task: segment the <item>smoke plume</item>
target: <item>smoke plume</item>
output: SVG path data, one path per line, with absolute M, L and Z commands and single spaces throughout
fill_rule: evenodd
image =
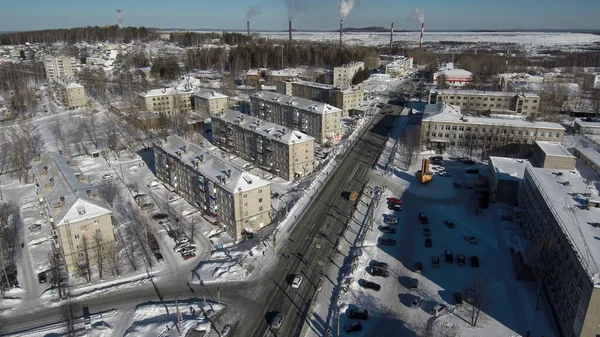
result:
M 340 18 L 343 20 L 358 2 L 358 0 L 340 0 L 339 8 Z
M 306 0 L 286 0 L 286 5 L 288 13 L 288 20 L 292 20 L 296 14 L 306 10 L 308 7 Z
M 406 19 L 411 20 L 417 20 L 421 23 L 424 23 L 425 19 L 425 12 L 423 8 L 416 8 L 412 11 L 414 12 Z
M 246 16 L 248 20 L 250 20 L 257 16 L 261 14 L 261 6 L 260 4 L 256 4 L 258 5 L 250 6 L 246 13 Z

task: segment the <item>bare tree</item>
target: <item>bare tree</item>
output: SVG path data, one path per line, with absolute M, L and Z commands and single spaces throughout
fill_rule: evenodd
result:
M 444 74 L 442 74 L 438 76 L 438 83 L 437 85 L 439 89 L 447 89 L 449 86 L 447 80 L 447 76 Z
M 489 279 L 487 276 L 482 278 L 480 275 L 476 274 L 471 287 L 473 291 L 473 301 L 471 304 L 471 319 L 470 324 L 474 327 L 476 327 L 480 317 L 482 311 L 490 304 L 487 297 L 489 294 L 490 289 L 489 286 Z
M 67 332 L 66 331 L 67 336 L 75 336 L 76 331 L 75 326 L 75 303 L 71 300 L 70 290 L 67 290 L 66 296 L 67 300 L 62 304 L 62 309 L 66 324 Z
M 108 246 L 105 254 L 106 256 L 107 261 L 110 266 L 111 270 L 113 276 L 119 276 L 121 272 L 119 264 L 119 257 L 117 248 L 116 243 Z
M 68 146 L 66 140 L 67 138 L 63 131 L 62 127 L 61 126 L 61 122 L 58 118 L 51 123 L 49 127 L 50 131 L 54 137 L 55 139 L 57 149 L 58 148 L 68 152 Z
M 541 90 L 539 94 L 540 98 L 539 111 L 543 119 L 548 120 L 553 120 L 557 118 L 557 114 L 561 112 L 565 104 L 569 98 L 569 92 L 567 87 L 565 83 L 557 82 L 551 82 L 546 84 L 543 90 Z
M 41 152 L 43 145 L 43 141 L 36 129 L 29 121 L 23 121 L 12 127 L 8 128 L 7 133 L 7 139 L 9 140 L 10 148 L 10 161 L 12 165 L 13 171 L 17 174 L 19 181 L 28 182 L 28 172 L 31 165 L 31 161 L 37 154 Z
M 65 283 L 62 277 L 62 273 L 64 266 L 62 260 L 58 251 L 49 251 L 48 254 L 48 260 L 50 268 L 48 269 L 50 283 L 57 288 L 58 294 L 61 299 L 65 298 L 66 294 Z
M 105 255 L 103 250 L 104 250 L 102 235 L 101 233 L 95 233 L 93 237 L 94 245 L 94 252 L 96 260 L 96 263 L 98 270 L 99 279 L 103 279 L 104 263 L 104 257 Z
M 112 179 L 102 180 L 98 187 L 97 187 L 100 194 L 108 204 L 112 207 L 114 206 L 114 202 L 118 199 L 120 195 L 121 189 L 119 185 L 116 181 Z
M 439 323 L 435 325 L 433 329 L 434 333 L 433 336 L 438 337 L 459 337 L 459 330 L 457 325 L 452 324 L 440 321 Z
M 536 310 L 539 310 L 539 303 L 542 287 L 549 270 L 551 266 L 556 248 L 556 241 L 548 235 L 536 235 L 533 239 L 533 247 L 529 250 L 529 255 L 532 266 L 532 270 L 537 283 L 536 298 Z
M 420 146 L 420 128 L 416 127 L 412 127 L 402 131 L 400 138 L 400 145 L 398 150 L 403 157 L 405 164 L 405 168 L 408 170 L 416 158 L 419 152 Z
M 92 276 L 90 260 L 91 260 L 91 255 L 93 252 L 93 247 L 89 247 L 88 237 L 84 234 L 82 238 L 83 252 L 84 256 L 83 261 L 79 261 L 78 265 L 80 272 L 86 279 L 88 283 L 91 282 L 91 278 Z

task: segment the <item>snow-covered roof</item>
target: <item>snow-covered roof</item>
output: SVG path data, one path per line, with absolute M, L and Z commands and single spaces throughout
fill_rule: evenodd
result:
M 532 83 L 539 83 L 543 82 L 543 76 L 532 75 L 525 73 L 504 73 L 498 75 L 508 81 L 516 81 Z
M 465 89 L 434 89 L 430 91 L 439 95 L 460 95 L 483 96 L 491 96 L 508 97 L 512 97 L 516 95 L 514 92 L 492 91 L 469 90 Z M 539 95 L 532 93 L 520 93 L 523 97 L 528 98 L 538 98 L 539 100 Z
M 502 125 L 516 127 L 524 127 L 550 129 L 560 130 L 564 131 L 565 129 L 560 124 L 548 122 L 530 121 L 525 119 L 508 117 L 504 118 L 498 117 L 485 117 L 463 116 L 460 111 L 460 107 L 452 105 L 443 102 L 436 104 L 429 104 L 425 106 L 423 117 L 423 121 L 438 122 L 461 123 L 475 125 Z
M 557 170 L 533 167 L 528 165 L 526 169 L 525 180 L 530 179 L 539 191 L 547 206 L 551 211 L 565 235 L 569 240 L 590 280 L 600 272 L 600 246 L 597 239 L 598 229 L 590 224 L 599 222 L 600 216 L 600 208 L 591 206 L 586 210 L 581 207 L 586 204 L 586 199 L 598 200 L 598 195 L 593 192 L 591 197 L 586 197 L 582 194 L 592 192 L 583 180 L 575 171 Z M 564 243 L 568 248 L 570 243 Z
M 600 128 L 600 122 L 594 121 L 586 121 L 578 118 L 573 122 L 575 123 L 588 128 Z
M 283 143 L 288 145 L 290 144 L 301 143 L 310 141 L 314 141 L 314 138 L 301 132 L 283 127 L 280 125 L 272 123 L 232 110 L 227 109 L 222 113 L 215 116 L 212 118 L 221 120 L 229 124 L 234 124 L 277 142 Z
M 290 83 L 294 84 L 311 87 L 321 89 L 331 90 L 336 89 L 336 87 L 332 85 L 315 82 L 300 80 L 295 80 L 297 81 L 293 81 Z
M 586 158 L 586 159 L 597 167 L 600 167 L 600 155 L 597 151 L 592 148 L 582 148 L 578 147 L 574 149 Z
M 363 66 L 364 68 L 364 62 L 354 61 L 349 63 L 348 63 L 334 68 L 348 68 L 358 66 Z
M 299 75 L 299 74 L 298 70 L 294 69 L 281 69 L 279 70 L 270 70 L 267 72 L 267 76 L 271 76 L 290 77 L 295 77 Z
M 214 90 L 201 89 L 197 89 L 193 95 L 194 96 L 195 96 L 206 99 L 226 98 L 229 96 L 227 96 Z
M 518 83 L 512 83 L 508 84 L 508 89 L 514 91 L 523 91 L 540 92 L 546 90 L 550 84 L 544 83 L 531 83 L 533 82 L 526 83 L 520 82 Z M 555 85 L 561 87 L 568 91 L 569 95 L 575 96 L 579 95 L 580 91 L 580 87 L 577 83 L 555 82 L 549 82 Z
M 74 88 L 84 88 L 83 86 L 77 83 L 73 82 L 72 82 L 65 87 L 69 89 Z
M 289 105 L 301 110 L 316 114 L 341 113 L 342 110 L 328 104 L 314 101 L 303 98 L 290 96 L 268 91 L 261 91 L 252 95 L 251 94 L 251 98 L 255 98 L 279 104 L 280 105 Z
M 267 70 L 268 69 L 261 68 L 259 69 L 251 69 L 247 71 L 246 75 L 255 76 L 259 75 L 260 72 L 263 72 Z
M 178 93 L 177 89 L 170 87 L 166 88 L 158 89 L 153 89 L 146 92 L 140 93 L 139 96 L 144 97 L 155 97 L 169 95 L 173 95 Z
M 43 195 L 51 216 L 57 227 L 66 223 L 71 223 L 93 218 L 103 215 L 113 213 L 108 205 L 101 199 L 97 189 L 88 183 L 87 180 L 72 158 L 66 157 L 57 153 L 46 153 L 41 156 L 39 161 L 34 160 L 33 165 L 34 173 L 39 186 L 39 189 Z
M 574 157 L 562 144 L 558 142 L 546 141 L 535 141 L 535 144 L 540 147 L 540 148 L 547 156 L 564 157 L 568 157 L 572 158 Z
M 439 75 L 443 74 L 448 77 L 471 77 L 472 73 L 466 70 L 462 69 L 450 69 L 446 70 L 441 70 L 435 73 L 434 77 L 440 76 Z
M 220 186 L 231 193 L 238 193 L 241 191 L 246 191 L 253 190 L 257 188 L 270 185 L 270 183 L 250 173 L 241 170 L 215 155 L 215 153 L 183 138 L 174 135 L 169 137 L 159 147 L 188 166 L 192 168 L 202 176 Z M 229 179 L 224 182 L 221 178 L 227 176 L 228 171 L 230 175 Z M 183 152 L 184 147 L 187 149 Z
M 529 161 L 522 159 L 489 156 L 489 162 L 491 166 L 496 173 L 497 179 L 505 181 L 507 180 L 518 181 L 522 180 L 524 175 L 525 169 Z

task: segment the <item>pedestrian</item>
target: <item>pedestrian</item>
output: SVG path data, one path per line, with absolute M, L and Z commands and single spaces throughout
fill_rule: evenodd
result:
M 21 245 L 22 248 L 24 248 L 24 242 L 22 242 Z
M 529 330 L 527 330 L 527 332 L 526 337 L 531 337 L 531 334 Z

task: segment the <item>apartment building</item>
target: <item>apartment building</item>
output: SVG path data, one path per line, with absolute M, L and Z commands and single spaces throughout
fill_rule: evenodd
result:
M 410 58 L 398 56 L 393 61 L 385 65 L 385 73 L 393 77 L 403 77 L 407 75 L 412 70 L 413 66 L 413 57 L 408 57 Z
M 192 96 L 194 92 L 190 89 L 182 90 L 178 90 L 175 88 L 165 88 L 161 89 L 154 89 L 147 92 L 141 93 L 138 96 L 140 109 L 151 112 L 164 113 L 169 115 L 184 111 L 190 111 L 192 108 Z
M 44 64 L 48 80 L 51 81 L 67 79 L 73 79 L 76 68 L 76 61 L 74 57 L 55 57 L 53 58 L 47 58 L 44 60 Z
M 264 169 L 288 180 L 298 179 L 306 176 L 314 170 L 314 138 L 295 130 L 290 129 L 231 110 L 227 110 L 212 117 L 213 140 L 215 144 L 251 162 Z
M 329 104 L 342 110 L 342 116 L 344 117 L 349 115 L 350 110 L 360 108 L 360 104 L 364 101 L 365 94 L 363 89 L 350 89 L 344 90 L 331 85 L 307 81 L 298 80 L 294 81 L 284 81 L 277 83 L 277 92 L 285 95 L 299 97 L 323 103 Z
M 117 254 L 115 238 L 115 232 L 112 221 L 112 211 L 108 204 L 102 200 L 97 190 L 90 184 L 73 159 L 59 153 L 45 153 L 32 161 L 38 197 L 42 200 L 46 207 L 45 213 L 51 225 L 53 243 L 64 259 L 67 269 L 71 272 L 81 268 L 85 268 L 88 260 L 93 266 L 97 264 L 99 254 L 103 254 L 105 262 L 107 254 Z
M 590 191 L 586 183 L 577 173 L 572 171 L 537 168 L 528 165 L 525 171 L 523 186 L 519 199 L 519 203 L 523 209 L 523 227 L 526 237 L 532 241 L 532 258 L 525 261 L 534 267 L 543 268 L 544 272 L 542 283 L 562 336 L 587 337 L 600 335 L 600 264 L 600 247 L 597 240 L 600 215 L 600 201 L 598 196 Z M 535 255 L 542 257 L 536 262 Z
M 193 103 L 193 108 L 201 113 L 207 114 L 211 116 L 228 108 L 229 106 L 229 97 L 221 93 L 217 92 L 213 90 L 201 90 L 196 92 L 192 95 Z
M 352 85 L 352 80 L 355 74 L 365 68 L 364 62 L 352 62 L 338 67 L 334 67 L 334 71 L 333 84 L 334 86 L 339 87 L 343 89 L 349 89 Z
M 292 129 L 300 131 L 315 138 L 315 142 L 322 144 L 328 141 L 336 141 L 341 139 L 341 122 L 342 110 L 331 105 L 297 97 L 288 96 L 277 93 L 266 91 L 261 91 L 250 96 L 251 106 L 251 115 L 260 119 L 270 122 Z
M 531 93 L 521 93 L 490 91 L 464 90 L 457 89 L 431 90 L 429 97 L 428 104 L 436 104 L 442 102 L 458 106 L 465 112 L 469 113 L 482 112 L 486 112 L 498 114 L 512 114 L 526 116 L 537 117 L 540 103 L 540 99 L 539 95 Z
M 526 166 L 529 162 L 528 160 L 490 156 L 488 162 L 490 202 L 495 203 L 503 203 L 516 206 L 517 204 L 518 193 L 522 184 L 523 179 Z
M 249 232 L 262 228 L 270 223 L 270 183 L 236 167 L 225 161 L 226 153 L 219 156 L 214 151 L 210 151 L 178 136 L 170 136 L 166 139 L 159 141 L 155 149 L 156 177 L 169 184 L 189 202 L 199 206 L 207 216 L 215 219 L 236 242 L 242 241 L 244 231 Z
M 51 82 L 53 87 L 56 99 L 64 104 L 67 108 L 72 109 L 79 107 L 87 106 L 87 98 L 84 86 L 74 82 L 65 82 L 61 80 Z
M 547 122 L 535 122 L 523 119 L 507 118 L 498 118 L 465 116 L 461 112 L 460 106 L 455 106 L 445 103 L 426 105 L 421 124 L 421 146 L 425 149 L 444 151 L 448 148 L 456 146 L 480 150 L 489 150 L 512 144 L 533 144 L 536 140 L 563 142 L 565 129 L 560 124 Z
M 576 165 L 576 159 L 560 142 L 540 141 L 535 141 L 532 150 L 532 158 L 531 162 L 533 166 L 538 167 L 554 169 L 570 170 L 574 170 Z

